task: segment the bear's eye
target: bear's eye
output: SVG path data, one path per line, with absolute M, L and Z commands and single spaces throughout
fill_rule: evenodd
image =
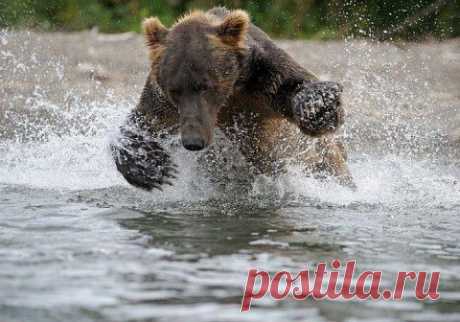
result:
M 198 92 L 202 92 L 208 90 L 209 88 L 208 84 L 204 83 L 199 83 L 194 86 L 194 90 Z

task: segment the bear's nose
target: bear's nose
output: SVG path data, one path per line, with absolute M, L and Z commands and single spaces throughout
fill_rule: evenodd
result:
M 197 151 L 201 150 L 206 147 L 204 146 L 206 145 L 204 140 L 202 138 L 196 137 L 192 137 L 188 138 L 182 138 L 182 143 L 184 147 L 188 150 L 193 151 Z

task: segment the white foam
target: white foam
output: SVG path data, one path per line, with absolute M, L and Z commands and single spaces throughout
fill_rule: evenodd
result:
M 356 159 L 351 158 L 349 165 L 357 187 L 356 191 L 339 185 L 332 180 L 323 182 L 302 176 L 299 169 L 293 169 L 280 181 L 279 185 L 288 186 L 287 190 L 295 193 L 299 197 L 304 197 L 333 204 L 346 206 L 357 203 L 377 205 L 384 205 L 388 207 L 409 207 L 413 206 L 422 207 L 456 206 L 460 204 L 460 186 L 457 182 L 460 175 L 452 169 L 425 161 L 415 161 L 392 155 L 384 156 L 369 156 Z

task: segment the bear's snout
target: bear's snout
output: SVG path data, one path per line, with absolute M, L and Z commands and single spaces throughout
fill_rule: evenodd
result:
M 187 103 L 181 104 L 179 105 L 181 141 L 185 149 L 192 151 L 197 151 L 202 150 L 210 145 L 212 141 L 212 134 L 216 117 L 217 110 L 213 108 L 204 100 L 200 99 L 200 97 L 193 97 L 188 99 Z
M 197 151 L 201 150 L 205 148 L 211 143 L 212 135 L 212 131 L 211 124 L 209 124 L 209 118 L 203 117 L 199 118 L 195 117 L 191 117 L 187 118 L 183 117 L 183 123 L 181 126 L 181 142 L 185 149 L 192 151 Z
M 192 151 L 198 151 L 204 149 L 206 146 L 206 141 L 201 138 L 197 136 L 193 136 L 193 137 L 182 138 L 182 143 L 185 149 Z

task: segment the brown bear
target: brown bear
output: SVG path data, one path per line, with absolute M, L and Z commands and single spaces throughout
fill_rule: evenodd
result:
M 151 69 L 138 105 L 121 128 L 121 136 L 111 147 L 116 166 L 127 181 L 135 186 L 148 190 L 170 184 L 177 171 L 169 155 L 160 144 L 160 138 L 180 131 L 182 146 L 191 151 L 201 150 L 212 144 L 214 128 L 220 129 L 231 142 L 237 145 L 242 154 L 259 173 L 271 175 L 277 172 L 286 163 L 303 165 L 307 173 L 333 175 L 341 184 L 354 185 L 346 163 L 346 153 L 340 139 L 331 135 L 343 124 L 344 113 L 341 103 L 342 86 L 333 82 L 322 82 L 298 64 L 262 31 L 250 22 L 248 14 L 241 10 L 230 11 L 224 8 L 215 8 L 207 12 L 195 11 L 183 16 L 169 30 L 156 18 L 148 18 L 143 25 L 146 42 L 150 52 Z

